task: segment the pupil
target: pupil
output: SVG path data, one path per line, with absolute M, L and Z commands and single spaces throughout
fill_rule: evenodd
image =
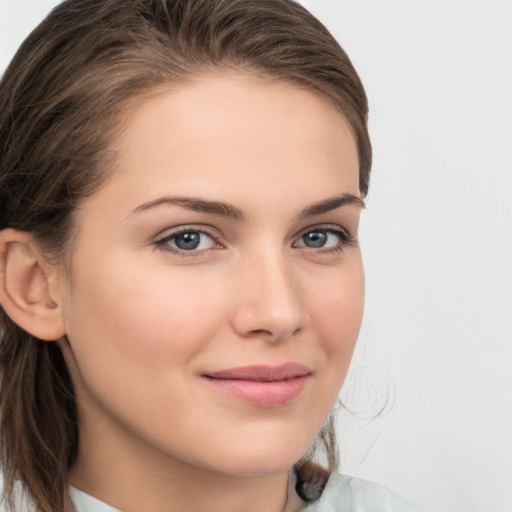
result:
M 184 250 L 193 250 L 197 248 L 200 243 L 200 233 L 184 233 L 179 235 L 175 239 L 175 243 L 178 248 Z
M 311 232 L 306 234 L 303 238 L 305 245 L 312 247 L 323 247 L 327 241 L 327 233 L 320 231 Z

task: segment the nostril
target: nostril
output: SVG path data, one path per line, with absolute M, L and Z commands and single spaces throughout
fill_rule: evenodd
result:
M 285 329 L 277 329 L 273 330 L 269 329 L 255 329 L 249 332 L 249 336 L 266 338 L 272 340 L 278 341 L 282 339 L 292 337 L 296 335 L 302 328 L 299 327 L 292 331 L 289 331 Z
M 252 337 L 262 337 L 271 339 L 277 337 L 276 333 L 268 329 L 254 329 L 249 332 L 248 335 Z

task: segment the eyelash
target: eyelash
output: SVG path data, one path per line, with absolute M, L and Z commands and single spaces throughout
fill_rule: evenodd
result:
M 217 240 L 218 237 L 212 233 L 200 228 L 184 226 L 175 230 L 154 242 L 156 249 L 182 257 L 200 256 L 210 249 L 190 250 L 183 250 L 172 246 L 168 244 L 170 242 L 178 236 L 189 233 L 198 233 L 207 236 L 213 240 L 215 246 L 221 246 Z
M 331 254 L 341 253 L 347 247 L 352 247 L 357 245 L 357 239 L 346 230 L 342 229 L 337 226 L 330 226 L 321 225 L 317 226 L 311 226 L 306 228 L 299 233 L 292 247 L 301 247 L 314 253 Z M 180 249 L 169 245 L 169 242 L 181 235 L 189 233 L 196 233 L 208 236 L 218 248 L 222 248 L 217 236 L 207 230 L 195 227 L 189 227 L 185 226 L 174 231 L 155 241 L 154 244 L 156 249 L 176 255 L 180 257 L 197 257 L 212 249 L 186 250 Z M 324 248 L 321 247 L 317 248 L 301 245 L 297 246 L 296 243 L 309 233 L 316 232 L 323 232 L 337 236 L 339 241 L 334 247 Z
M 334 247 L 326 248 L 316 248 L 304 246 L 299 246 L 316 253 L 329 254 L 334 254 L 341 253 L 348 247 L 353 247 L 357 245 L 357 241 L 356 237 L 349 233 L 346 229 L 341 229 L 339 226 L 320 225 L 316 226 L 310 226 L 301 231 L 296 239 L 300 240 L 309 233 L 318 232 L 323 232 L 337 236 L 339 241 Z

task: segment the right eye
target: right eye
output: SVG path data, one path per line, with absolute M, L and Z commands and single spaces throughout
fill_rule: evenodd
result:
M 187 228 L 172 232 L 155 242 L 156 247 L 161 250 L 176 253 L 184 256 L 191 255 L 214 248 L 216 244 L 215 240 L 207 233 L 201 230 Z

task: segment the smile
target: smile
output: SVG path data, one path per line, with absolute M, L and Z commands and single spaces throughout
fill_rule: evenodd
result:
M 217 390 L 249 403 L 255 406 L 267 408 L 283 406 L 291 402 L 300 395 L 307 381 L 312 375 L 311 370 L 303 365 L 292 363 L 288 363 L 274 367 L 259 365 L 234 368 L 202 375 L 206 382 Z

